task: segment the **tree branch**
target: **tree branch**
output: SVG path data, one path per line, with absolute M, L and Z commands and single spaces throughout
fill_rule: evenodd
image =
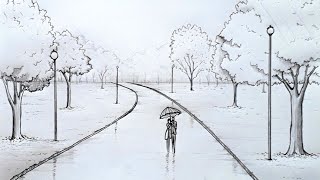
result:
M 20 82 L 19 95 L 18 97 L 21 99 L 23 95 L 25 88 L 25 86 L 21 83 Z
M 291 92 L 292 90 L 291 86 L 289 84 L 284 78 L 283 72 L 281 72 L 281 78 L 277 73 L 276 77 L 280 80 L 279 81 L 283 83 L 288 91 Z
M 66 72 L 61 72 L 63 76 L 65 79 L 66 83 L 69 83 L 68 78 L 66 74 Z
M 309 83 L 310 78 L 317 68 L 318 67 L 313 67 L 311 71 L 308 73 L 309 66 L 306 66 L 305 75 L 304 82 L 300 92 L 300 94 L 304 95 L 306 91 L 307 87 Z
M 204 71 L 203 69 L 199 69 L 197 73 L 196 74 L 193 79 L 197 78 L 200 73 Z
M 68 79 L 70 83 L 72 79 L 72 75 L 73 75 L 70 71 L 69 74 L 69 79 Z
M 294 83 L 293 88 L 294 89 L 296 94 L 299 95 L 298 88 L 300 87 L 298 85 L 299 81 L 298 83 L 298 78 L 300 66 L 298 64 L 297 69 L 297 71 L 295 75 L 292 68 L 290 68 L 290 73 L 292 77 L 293 81 L 293 85 Z
M 179 69 L 189 77 L 187 69 L 183 64 L 183 63 L 178 60 L 177 59 L 178 64 L 182 67 Z
M 12 107 L 14 105 L 13 100 L 10 93 L 7 80 L 6 81 L 5 77 L 3 77 L 2 80 L 4 84 L 7 96 L 9 102 Z
M 189 57 L 189 54 L 187 54 L 187 59 L 186 59 L 186 57 L 184 57 L 184 60 L 186 62 L 186 65 L 188 66 L 189 72 L 191 77 L 192 76 L 192 70 L 191 70 L 191 62 L 190 62 L 190 57 Z M 188 60 L 187 60 L 188 59 Z M 186 68 L 187 69 L 187 68 Z M 187 70 L 186 71 L 187 71 Z

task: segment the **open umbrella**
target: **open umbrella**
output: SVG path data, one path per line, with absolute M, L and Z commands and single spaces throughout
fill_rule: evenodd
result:
M 161 112 L 160 117 L 160 119 L 166 119 L 164 118 L 174 117 L 181 114 L 181 111 L 175 108 L 171 107 L 167 107 Z

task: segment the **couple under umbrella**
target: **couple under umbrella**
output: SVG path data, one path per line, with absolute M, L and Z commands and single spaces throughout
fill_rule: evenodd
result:
M 181 111 L 175 108 L 171 107 L 166 107 L 162 112 L 160 116 L 160 119 L 167 119 L 166 129 L 165 134 L 165 138 L 167 146 L 167 150 L 169 151 L 170 146 L 170 142 L 171 140 L 171 144 L 173 153 L 175 153 L 176 140 L 177 130 L 177 123 L 174 117 L 181 114 Z

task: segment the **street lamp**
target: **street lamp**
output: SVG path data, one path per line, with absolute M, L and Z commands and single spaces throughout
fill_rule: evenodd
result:
M 272 60 L 271 62 L 272 54 L 272 35 L 274 34 L 274 30 L 273 26 L 270 25 L 267 29 L 267 33 L 269 36 L 269 53 L 268 70 L 268 160 L 272 160 L 271 155 L 271 82 L 271 78 Z
M 173 74 L 175 65 L 173 63 L 172 68 L 172 72 L 171 76 L 172 74 L 171 79 L 171 93 L 173 93 Z
M 53 67 L 54 75 L 54 141 L 57 141 L 57 87 L 56 70 L 56 61 L 58 58 L 58 52 L 56 50 L 52 50 L 51 54 L 50 55 L 50 56 L 53 61 L 54 69 Z
M 118 104 L 118 72 L 119 66 L 116 66 L 117 71 L 116 76 L 116 104 Z

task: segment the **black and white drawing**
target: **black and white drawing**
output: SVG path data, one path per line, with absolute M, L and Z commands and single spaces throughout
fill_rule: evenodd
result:
M 218 179 L 235 180 L 245 179 L 264 180 L 315 180 L 320 179 L 320 146 L 318 138 L 320 127 L 319 85 L 320 81 L 320 0 L 232 0 L 228 1 L 210 0 L 199 1 L 165 0 L 81 0 L 77 1 L 67 0 L 0 0 L 0 180 L 98 180 L 103 179 L 126 180 L 214 180 Z

